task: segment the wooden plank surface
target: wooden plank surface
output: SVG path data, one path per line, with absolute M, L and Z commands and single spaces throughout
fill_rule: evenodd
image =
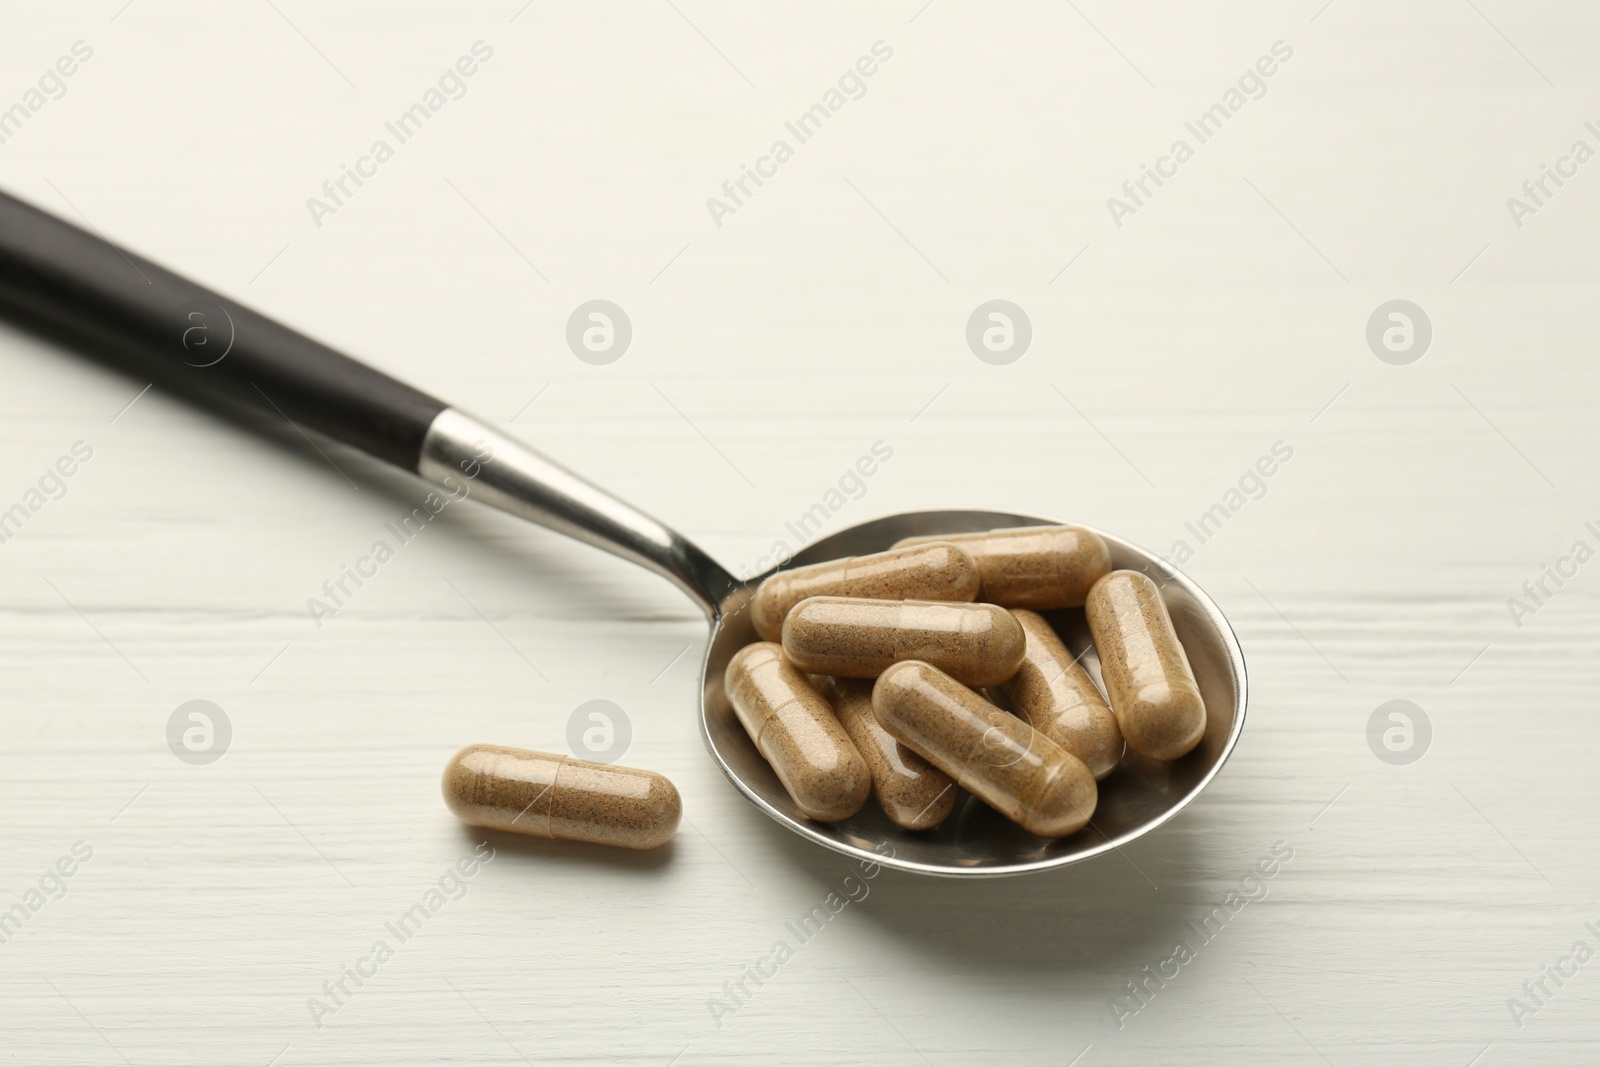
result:
M 305 603 L 422 498 L 416 481 L 283 425 L 241 430 L 9 327 L 0 329 L 0 510 L 22 502 L 61 456 L 93 450 L 0 547 L 1 911 L 22 903 L 28 918 L 0 944 L 0 1051 L 25 1064 L 641 1063 L 1106 1064 L 1172 1061 L 1469 1065 L 1585 1061 L 1600 1021 L 1600 966 L 1570 953 L 1600 948 L 1592 811 L 1600 562 L 1531 599 L 1523 589 L 1580 542 L 1599 550 L 1595 245 L 1600 150 L 1595 11 L 1579 3 L 1020 4 L 814 4 L 779 12 L 718 3 L 337 5 L 98 0 L 5 12 L 0 105 L 27 111 L 0 147 L 0 184 L 504 426 L 748 572 L 876 441 L 894 452 L 827 530 L 908 508 L 982 506 L 1076 518 L 1172 553 L 1227 611 L 1246 649 L 1254 697 L 1243 742 L 1225 772 L 1181 819 L 1115 856 L 1048 876 L 960 885 L 885 872 L 808 942 L 785 926 L 839 889 L 854 865 L 784 833 L 734 794 L 701 747 L 693 715 L 704 623 L 669 585 L 613 559 L 469 504 L 450 508 L 319 627 Z M 403 944 L 387 933 L 478 841 L 443 810 L 435 781 L 450 752 L 476 740 L 561 750 L 572 710 L 595 698 L 623 707 L 634 731 L 626 762 L 666 772 L 684 793 L 686 825 L 661 854 L 620 856 L 509 839 Z M 567 317 L 596 297 L 626 309 L 634 339 L 615 363 L 590 366 L 567 349 Z M 1034 339 L 1015 363 L 984 364 L 963 336 L 972 310 L 997 297 L 1025 308 Z M 219 762 L 191 767 L 167 748 L 168 717 L 195 698 L 224 708 L 234 736 Z M 1368 348 L 1368 317 L 1396 298 L 1424 308 L 1433 337 L 1420 361 L 1390 366 Z M 1423 707 L 1433 736 L 1422 760 L 1391 766 L 1368 748 L 1368 718 L 1394 698 Z M 1192 932 L 1275 848 L 1291 854 L 1208 941 Z M 706 206 L 782 138 L 793 151 L 729 213 Z M 726 988 L 782 938 L 794 955 L 732 1012 Z M 394 951 L 331 1012 L 310 1006 L 386 937 Z M 381 140 L 393 151 L 328 211 L 307 206 Z M 1279 441 L 1293 456 L 1234 509 L 1228 492 Z M 1211 137 L 1187 130 L 1281 42 Z M 386 128 L 433 88 L 440 106 L 404 144 Z M 785 127 L 836 89 L 839 108 L 803 143 Z M 1185 527 L 1221 502 L 1229 517 L 1203 545 Z M 91 52 L 66 79 L 49 75 L 79 41 Z M 439 81 L 478 41 L 472 77 Z M 882 41 L 872 77 L 839 80 Z M 1130 200 L 1144 164 L 1172 174 Z

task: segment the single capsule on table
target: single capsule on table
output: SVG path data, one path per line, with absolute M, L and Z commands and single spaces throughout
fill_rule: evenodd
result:
M 866 763 L 838 721 L 829 702 L 821 696 L 775 643 L 759 642 L 742 648 L 729 662 L 724 678 L 725 690 L 736 715 L 801 812 L 808 817 L 823 822 L 838 822 L 856 813 L 870 794 L 871 777 Z
M 841 677 L 874 678 L 894 662 L 914 659 L 929 662 L 963 683 L 975 687 L 997 685 L 1011 677 L 1022 661 L 1026 638 L 1019 623 L 1004 609 L 993 605 L 910 600 L 898 601 L 816 596 L 802 602 L 789 612 L 783 628 L 783 649 L 791 661 L 805 672 Z
M 681 799 L 670 780 L 655 772 L 593 763 L 566 756 L 478 743 L 460 750 L 447 764 L 440 786 L 447 806 L 460 820 L 469 825 L 527 835 L 593 843 L 635 849 L 652 849 L 672 838 L 681 816 Z
M 1032 611 L 1016 610 L 1012 612 L 1027 636 L 1024 660 L 1016 675 L 1002 687 L 1018 715 L 1036 729 L 1082 760 L 1098 782 L 1110 774 L 1122 757 L 1124 741 L 1116 719 L 1086 670 L 1079 664 L 1044 617 Z
M 1095 584 L 1085 604 L 1086 616 L 1098 655 L 1110 705 L 1125 740 L 1134 751 L 1154 759 L 1173 760 L 1189 753 L 1205 734 L 1206 709 L 1185 652 L 1175 632 L 1160 590 L 1149 577 L 1137 571 L 1121 570 L 1110 573 Z
M 979 600 L 1004 606 L 1041 610 L 1081 606 L 1093 583 L 1112 569 L 1109 550 L 1103 539 L 1091 531 L 1070 525 L 1004 528 L 985 532 L 906 538 L 896 543 L 896 549 L 937 540 L 957 544 L 971 554 L 977 564 L 981 581 Z
M 875 795 L 889 819 L 906 830 L 921 830 L 938 825 L 950 814 L 957 798 L 957 790 L 950 777 L 899 742 L 878 723 L 872 708 L 872 683 L 863 679 L 831 678 L 821 690 L 829 696 L 839 720 L 864 758 L 870 771 Z
M 1014 715 L 999 709 L 940 670 L 924 662 L 908 661 L 890 666 L 878 679 L 873 690 L 873 709 L 880 724 L 891 734 L 992 807 L 1028 831 L 1043 837 L 1063 837 L 1083 827 L 1094 814 L 1098 792 L 1093 776 L 1083 762 Z
M 976 599 L 980 582 L 977 565 L 965 550 L 945 542 L 933 541 L 926 544 L 824 562 L 775 573 L 761 583 L 751 604 L 752 622 L 763 640 L 780 641 L 783 619 L 797 603 L 812 596 L 827 595 L 897 600 L 901 599 L 970 602 Z

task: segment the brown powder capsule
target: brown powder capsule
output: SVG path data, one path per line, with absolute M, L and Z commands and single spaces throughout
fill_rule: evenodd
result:
M 970 604 L 911 600 L 897 601 L 814 596 L 790 611 L 783 628 L 783 647 L 787 656 L 803 671 L 841 677 L 874 678 L 894 662 L 914 659 L 929 662 L 963 683 L 975 687 L 997 685 L 1013 676 L 1024 655 L 1025 636 L 1019 623 L 1004 609 L 991 604 Z
M 1002 687 L 1020 718 L 1083 761 L 1097 781 L 1111 774 L 1123 754 L 1124 741 L 1116 719 L 1086 670 L 1079 664 L 1044 617 L 1032 611 L 1016 610 L 1012 612 L 1027 636 L 1024 660 L 1016 675 Z
M 448 762 L 440 784 L 447 807 L 465 824 L 515 833 L 636 849 L 654 849 L 672 837 L 681 817 L 681 801 L 675 786 L 664 776 L 650 771 L 597 764 L 565 756 L 479 743 L 462 749 Z
M 954 778 L 957 783 L 1030 832 L 1045 837 L 1063 837 L 1083 827 L 1094 814 L 1098 792 L 1093 776 L 1081 761 L 1022 720 L 998 708 L 935 667 L 923 662 L 911 661 L 894 664 L 882 674 L 874 686 L 872 700 L 876 718 L 889 733 Z
M 866 761 L 871 774 L 874 793 L 889 819 L 906 830 L 921 830 L 938 825 L 951 813 L 957 797 L 957 790 L 949 776 L 900 743 L 879 724 L 872 709 L 872 684 L 864 679 L 830 679 L 824 691 L 829 696 L 839 720 Z
M 821 822 L 837 822 L 856 813 L 870 794 L 871 780 L 867 765 L 836 718 L 831 707 L 775 643 L 759 642 L 742 648 L 728 663 L 724 679 L 726 693 L 738 718 L 803 814 Z
M 977 565 L 967 551 L 946 542 L 935 542 L 868 555 L 823 562 L 773 574 L 760 584 L 751 605 L 753 625 L 764 640 L 780 641 L 783 620 L 795 605 L 808 597 L 826 595 L 895 600 L 906 599 L 966 602 L 975 601 L 980 584 Z
M 1084 607 L 1112 708 L 1129 748 L 1152 759 L 1171 760 L 1185 755 L 1197 745 L 1206 730 L 1206 709 L 1184 650 L 1177 637 L 1159 589 L 1149 577 L 1136 571 L 1121 570 L 1108 574 L 1093 586 Z
M 981 578 L 980 600 L 1004 606 L 1043 610 L 1082 605 L 1092 584 L 1111 570 L 1110 552 L 1104 541 L 1092 531 L 1069 525 L 1010 528 L 974 533 L 907 538 L 896 543 L 896 549 L 938 540 L 957 544 L 974 556 Z

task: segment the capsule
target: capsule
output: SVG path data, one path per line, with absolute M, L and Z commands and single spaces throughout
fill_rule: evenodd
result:
M 673 836 L 681 816 L 681 797 L 668 778 L 651 771 L 592 763 L 565 756 L 479 743 L 460 750 L 446 765 L 441 784 L 444 799 L 452 814 L 469 825 L 533 836 L 586 842 L 640 850 L 658 847 Z
M 865 679 L 831 678 L 824 689 L 835 709 L 836 715 L 867 763 L 872 779 L 874 793 L 888 818 L 897 825 L 910 830 L 922 830 L 938 825 L 951 813 L 957 797 L 957 790 L 950 777 L 899 742 L 878 723 L 872 708 L 872 684 Z
M 867 555 L 834 560 L 774 573 L 761 583 L 752 602 L 752 623 L 763 640 L 780 641 L 783 620 L 796 603 L 813 596 L 843 596 L 894 600 L 907 599 L 965 602 L 975 601 L 980 585 L 977 565 L 967 551 L 944 541 L 934 542 Z
M 870 793 L 871 779 L 868 766 L 836 718 L 828 701 L 822 697 L 775 643 L 759 642 L 742 648 L 729 662 L 724 679 L 726 693 L 738 718 L 802 813 L 820 822 L 838 822 L 859 811 Z
M 895 543 L 896 549 L 937 540 L 957 544 L 974 556 L 981 578 L 980 600 L 990 603 L 1037 610 L 1082 606 L 1092 584 L 1112 569 L 1109 549 L 1099 535 L 1077 526 L 1061 525 L 1008 528 L 974 533 L 908 538 Z
M 1002 687 L 1018 716 L 1084 762 L 1098 782 L 1110 774 L 1121 758 L 1125 746 L 1117 721 L 1086 670 L 1080 665 L 1044 617 L 1032 611 L 1016 610 L 1012 612 L 1027 636 L 1024 660 L 1016 675 Z
M 871 700 L 877 720 L 892 735 L 952 777 L 960 785 L 1030 832 L 1043 837 L 1062 837 L 1081 829 L 1093 815 L 1098 792 L 1095 780 L 1083 762 L 1019 718 L 1000 709 L 933 666 L 916 660 L 892 665 L 877 679 Z
M 964 684 L 976 687 L 997 685 L 1013 676 L 1024 655 L 1025 637 L 1020 625 L 1005 609 L 989 604 L 962 604 L 913 600 L 895 601 L 816 596 L 800 603 L 789 614 L 782 629 L 785 654 L 803 671 L 841 677 L 874 678 L 896 661 L 918 659 L 935 665 Z
M 1093 586 L 1085 604 L 1086 616 L 1098 654 L 1110 704 L 1124 738 L 1134 751 L 1153 759 L 1172 760 L 1187 754 L 1198 744 L 1206 728 L 1206 709 L 1183 648 L 1176 635 L 1160 591 L 1151 579 L 1140 572 L 1121 570 L 1110 573 Z

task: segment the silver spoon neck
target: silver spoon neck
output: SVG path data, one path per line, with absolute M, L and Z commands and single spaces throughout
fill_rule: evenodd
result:
M 687 538 L 486 423 L 455 409 L 446 408 L 432 421 L 424 440 L 417 473 L 458 499 L 468 496 L 643 566 L 672 581 L 715 620 L 727 596 L 742 584 Z

